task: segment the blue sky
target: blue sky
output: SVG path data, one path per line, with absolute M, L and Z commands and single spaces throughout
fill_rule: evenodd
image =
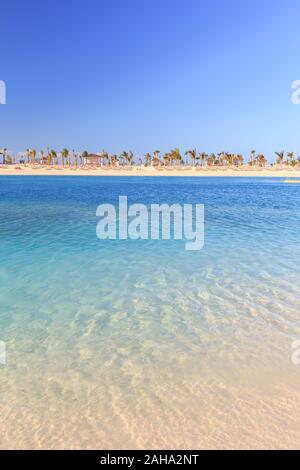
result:
M 248 154 L 252 148 L 264 153 L 271 161 L 274 150 L 286 149 L 300 153 L 300 106 L 291 104 L 291 82 L 300 78 L 300 37 L 299 30 L 300 4 L 295 0 L 284 1 L 278 0 L 213 0 L 209 2 L 198 0 L 50 0 L 11 0 L 1 4 L 0 79 L 5 81 L 7 86 L 7 104 L 0 107 L 0 146 L 19 151 L 31 147 L 99 151 L 105 148 L 113 153 L 131 149 L 138 155 L 159 148 L 162 152 L 178 146 L 181 150 L 196 147 L 199 151 L 214 152 L 223 150 Z

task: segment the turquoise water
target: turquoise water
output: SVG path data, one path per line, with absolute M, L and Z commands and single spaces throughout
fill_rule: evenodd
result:
M 7 364 L 0 366 L 0 448 L 91 448 L 300 447 L 300 369 L 291 362 L 291 343 L 300 337 L 299 313 L 300 309 L 300 187 L 275 178 L 101 177 L 23 177 L 0 177 L 0 339 L 6 343 Z M 117 204 L 119 195 L 128 195 L 128 203 L 199 203 L 205 205 L 205 247 L 199 252 L 185 252 L 183 241 L 100 241 L 96 236 L 96 207 L 103 202 Z

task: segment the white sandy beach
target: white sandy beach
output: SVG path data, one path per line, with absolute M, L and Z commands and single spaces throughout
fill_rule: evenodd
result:
M 169 176 L 208 177 L 265 177 L 300 178 L 300 169 L 276 169 L 272 168 L 262 169 L 249 169 L 239 168 L 235 169 L 191 168 L 180 169 L 174 168 L 170 169 L 164 168 L 158 169 L 151 167 L 137 167 L 139 166 L 112 168 L 90 168 L 86 167 L 72 168 L 42 167 L 22 166 L 20 165 L 8 167 L 0 167 L 0 175 L 51 176 L 152 176 Z

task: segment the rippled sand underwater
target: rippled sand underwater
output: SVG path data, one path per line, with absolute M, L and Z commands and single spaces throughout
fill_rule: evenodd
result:
M 148 448 L 300 448 L 300 367 L 292 364 L 292 342 L 300 338 L 300 284 L 299 241 L 300 189 L 296 186 L 286 186 L 281 179 L 182 178 L 0 177 L 0 339 L 6 343 L 7 364 L 0 366 L 0 448 L 99 448 L 109 449 Z M 96 237 L 96 207 L 103 202 L 116 203 L 119 195 L 127 195 L 130 202 L 205 203 L 205 246 L 201 252 L 185 252 L 183 242 L 153 241 L 99 241 Z

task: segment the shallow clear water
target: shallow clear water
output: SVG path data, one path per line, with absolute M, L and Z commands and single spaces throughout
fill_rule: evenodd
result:
M 8 364 L 0 366 L 0 448 L 197 448 L 300 447 L 300 367 L 291 362 L 291 344 L 300 337 L 300 229 L 300 186 L 286 184 L 280 179 L 154 177 L 0 177 L 0 339 L 6 343 Z M 130 203 L 205 203 L 205 246 L 201 252 L 186 252 L 182 241 L 101 241 L 96 238 L 96 208 L 102 202 L 117 203 L 119 195 L 127 195 Z

